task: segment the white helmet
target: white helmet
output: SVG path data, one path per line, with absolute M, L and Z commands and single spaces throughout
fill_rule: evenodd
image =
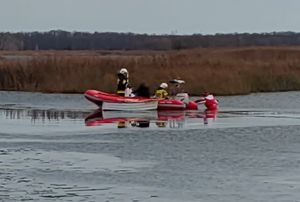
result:
M 126 68 L 123 68 L 118 72 L 122 74 L 127 74 L 128 76 L 128 72 Z
M 164 89 L 167 88 L 168 88 L 168 84 L 166 83 L 162 83 L 161 82 L 160 87 Z

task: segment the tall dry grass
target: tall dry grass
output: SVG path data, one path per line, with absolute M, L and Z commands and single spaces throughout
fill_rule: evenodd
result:
M 16 52 L 0 52 L 0 90 L 15 90 L 49 92 L 81 93 L 88 89 L 97 89 L 105 91 L 114 92 L 116 87 L 116 73 L 121 67 L 125 67 L 129 70 L 131 86 L 137 86 L 142 82 L 146 82 L 150 87 L 153 90 L 162 82 L 175 78 L 183 79 L 187 81 L 185 88 L 190 94 L 198 95 L 205 91 L 209 91 L 218 95 L 239 94 L 244 94 L 255 92 L 300 90 L 300 48 L 296 47 L 280 47 L 276 48 L 268 47 L 261 48 L 254 47 L 250 48 L 202 49 L 160 52 L 144 51 L 116 51 L 110 52 L 92 51 L 72 51 Z M 8 59 L 10 55 L 19 56 L 27 56 L 27 59 Z

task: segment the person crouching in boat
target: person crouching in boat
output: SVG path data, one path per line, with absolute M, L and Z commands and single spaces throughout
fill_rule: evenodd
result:
M 157 98 L 161 98 L 166 99 L 168 98 L 168 93 L 166 89 L 168 88 L 168 84 L 166 83 L 161 83 L 159 89 L 158 87 L 155 93 L 155 97 Z
M 133 92 L 135 96 L 141 97 L 150 98 L 150 92 L 149 88 L 145 82 L 142 82 L 138 88 Z
M 122 68 L 117 75 L 118 78 L 117 83 L 117 94 L 121 96 L 125 96 L 125 91 L 128 85 L 129 81 L 129 76 L 128 72 L 126 68 Z

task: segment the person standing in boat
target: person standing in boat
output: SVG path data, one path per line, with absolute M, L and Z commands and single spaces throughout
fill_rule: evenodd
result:
M 121 96 L 125 96 L 125 91 L 128 86 L 129 80 L 129 76 L 128 72 L 126 68 L 122 68 L 117 75 L 118 78 L 117 83 L 117 94 Z
M 161 83 L 159 88 L 156 90 L 155 95 L 156 98 L 160 98 L 167 99 L 168 97 L 168 93 L 166 89 L 168 88 L 168 84 L 166 83 Z

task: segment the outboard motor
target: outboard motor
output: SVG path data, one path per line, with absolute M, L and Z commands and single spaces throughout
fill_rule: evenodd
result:
M 168 82 L 172 84 L 173 84 L 171 91 L 171 94 L 175 95 L 174 99 L 183 102 L 185 106 L 185 109 L 190 110 L 197 110 L 198 108 L 198 106 L 196 102 L 192 101 L 190 101 L 188 93 L 185 92 L 183 88 L 183 86 L 185 83 L 185 81 L 183 80 L 178 79 L 174 79 L 170 81 Z
M 170 90 L 170 94 L 174 96 L 175 95 L 182 93 L 184 93 L 183 84 L 184 86 L 185 82 L 184 80 L 174 79 L 172 80 L 170 80 L 169 83 L 172 84 Z
M 178 93 L 177 95 L 176 93 L 175 99 L 178 100 L 179 100 L 185 103 L 186 104 L 190 103 L 189 102 L 189 95 L 186 93 Z

